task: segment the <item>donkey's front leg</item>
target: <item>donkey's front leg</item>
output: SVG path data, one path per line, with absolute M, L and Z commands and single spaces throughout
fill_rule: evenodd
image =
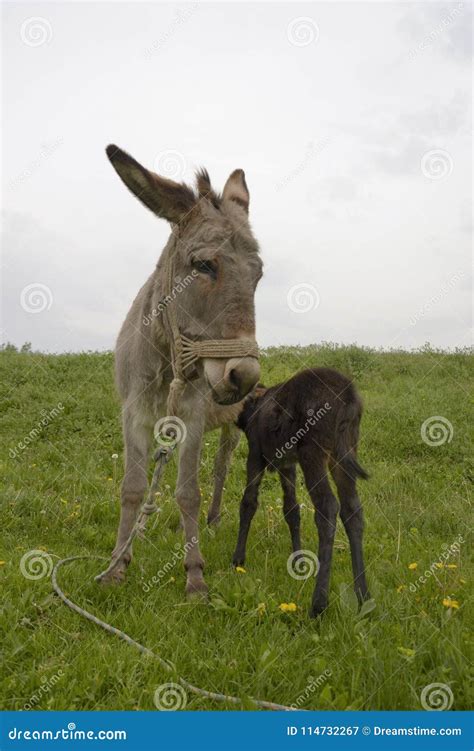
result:
M 203 433 L 203 423 L 191 422 L 186 422 L 187 431 L 185 439 L 180 446 L 178 475 L 177 479 L 176 498 L 181 514 L 185 538 L 185 553 L 184 564 L 187 574 L 186 593 L 188 597 L 207 594 L 208 588 L 203 577 L 204 561 L 199 550 L 199 528 L 198 521 L 200 506 L 200 495 L 198 474 Z
M 137 424 L 133 410 L 125 406 L 123 414 L 123 426 L 125 446 L 125 472 L 121 488 L 121 509 L 120 520 L 115 547 L 112 556 L 112 560 L 116 557 L 114 568 L 96 578 L 101 584 L 119 583 L 124 580 L 127 567 L 131 561 L 132 553 L 131 547 L 127 552 L 121 553 L 121 549 L 128 538 L 135 522 L 147 488 L 147 467 L 152 435 L 151 427 Z
M 258 498 L 259 488 L 265 469 L 265 464 L 258 450 L 253 452 L 250 449 L 247 461 L 247 484 L 240 505 L 240 520 L 237 544 L 233 556 L 233 566 L 242 566 L 245 562 L 247 540 L 252 520 L 256 512 L 258 505 Z
M 229 468 L 233 452 L 239 443 L 240 437 L 240 432 L 236 426 L 231 423 L 222 426 L 218 451 L 215 458 L 214 467 L 214 489 L 212 503 L 209 509 L 207 520 L 208 525 L 217 525 L 220 520 L 220 511 L 224 484 Z

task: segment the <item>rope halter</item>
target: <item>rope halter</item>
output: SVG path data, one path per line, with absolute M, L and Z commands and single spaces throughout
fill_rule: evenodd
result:
M 171 363 L 174 377 L 170 385 L 167 404 L 167 416 L 176 415 L 179 407 L 179 401 L 184 391 L 186 384 L 185 370 L 202 358 L 228 359 L 232 358 L 259 357 L 259 351 L 257 343 L 253 340 L 247 339 L 212 339 L 195 341 L 183 335 L 180 331 L 177 319 L 174 298 L 172 293 L 174 273 L 174 254 L 169 253 L 165 260 L 163 273 L 165 281 L 164 286 L 164 299 L 170 299 L 164 310 L 164 315 L 171 338 L 170 346 L 171 354 Z

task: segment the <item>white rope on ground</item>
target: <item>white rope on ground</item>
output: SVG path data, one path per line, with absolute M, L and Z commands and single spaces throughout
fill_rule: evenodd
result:
M 123 631 L 98 618 L 93 614 L 78 605 L 68 598 L 58 585 L 57 574 L 59 568 L 75 561 L 99 559 L 104 560 L 104 556 L 81 555 L 70 557 L 60 560 L 55 564 L 51 576 L 52 587 L 61 600 L 72 610 L 93 623 L 99 626 L 108 632 L 117 636 L 127 643 L 135 647 L 143 654 L 153 657 L 168 671 L 174 670 L 171 664 L 158 654 L 138 642 Z M 231 703 L 242 706 L 243 702 L 240 698 L 220 693 L 208 691 L 195 686 L 179 676 L 178 681 L 185 689 L 195 694 L 212 700 Z M 295 708 L 275 703 L 251 698 L 250 700 L 259 708 L 277 711 L 295 711 Z

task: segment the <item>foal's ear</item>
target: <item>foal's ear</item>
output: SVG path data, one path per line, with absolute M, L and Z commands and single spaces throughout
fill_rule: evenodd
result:
M 241 169 L 236 169 L 229 177 L 225 185 L 222 196 L 224 200 L 232 200 L 242 207 L 248 214 L 250 197 L 245 178 L 245 172 Z
M 185 185 L 162 177 L 153 172 L 146 169 L 127 153 L 114 145 L 109 145 L 106 149 L 107 156 L 121 179 L 130 191 L 146 206 L 157 215 L 173 223 L 179 224 L 190 212 L 196 204 L 196 198 L 192 190 Z

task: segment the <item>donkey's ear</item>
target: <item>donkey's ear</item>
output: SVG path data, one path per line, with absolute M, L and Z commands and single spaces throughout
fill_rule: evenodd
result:
M 129 190 L 146 206 L 157 215 L 166 219 L 170 222 L 178 224 L 188 215 L 196 203 L 196 198 L 192 190 L 185 185 L 162 177 L 140 165 L 135 159 L 115 145 L 109 145 L 106 149 L 107 155 L 117 173 Z
M 229 177 L 225 185 L 222 196 L 224 200 L 233 200 L 248 212 L 249 208 L 249 202 L 250 198 L 249 193 L 245 179 L 245 172 L 241 169 L 236 169 Z

